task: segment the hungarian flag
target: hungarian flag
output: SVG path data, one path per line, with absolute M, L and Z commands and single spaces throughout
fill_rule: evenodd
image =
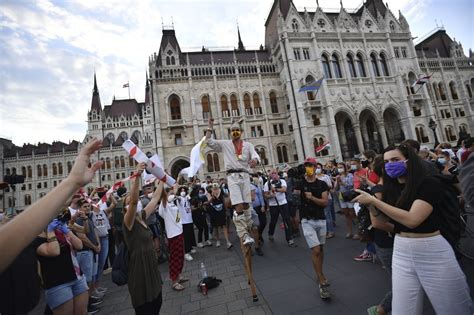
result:
M 420 85 L 422 86 L 428 82 L 431 77 L 431 75 L 424 75 L 426 76 L 422 76 L 417 79 L 412 85 L 412 87 L 415 87 L 416 85 Z
M 319 153 L 324 150 L 326 149 L 330 149 L 330 142 L 328 141 L 319 146 L 315 148 L 315 152 L 318 153 Z
M 128 88 L 129 87 L 129 83 L 125 83 L 127 84 L 123 84 L 123 88 Z
M 299 92 L 312 91 L 317 91 L 321 87 L 323 80 L 323 78 L 320 79 L 316 81 L 302 86 L 299 90 Z

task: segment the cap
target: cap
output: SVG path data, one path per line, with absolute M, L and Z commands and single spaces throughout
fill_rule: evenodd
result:
M 304 164 L 311 164 L 315 166 L 317 165 L 317 160 L 313 157 L 309 157 L 305 159 Z

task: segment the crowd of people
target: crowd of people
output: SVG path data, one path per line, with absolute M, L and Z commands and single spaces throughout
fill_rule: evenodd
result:
M 234 168 L 227 168 L 227 177 L 215 178 L 208 176 L 202 182 L 197 175 L 189 180 L 180 176 L 173 187 L 167 187 L 163 181 L 157 180 L 147 183 L 141 180 L 146 164 L 138 163 L 128 190 L 122 186 L 110 195 L 100 186 L 88 195 L 81 188 L 91 181 L 101 162 L 90 165 L 90 156 L 100 148 L 101 142 L 95 138 L 81 150 L 69 175 L 61 184 L 14 219 L 3 220 L 0 232 L 0 246 L 4 252 L 0 258 L 1 284 L 10 286 L 7 292 L 12 297 L 1 305 L 0 314 L 23 314 L 37 303 L 40 282 L 44 290 L 47 314 L 93 314 L 98 312 L 108 289 L 100 285 L 104 270 L 109 271 L 121 245 L 128 249 L 128 288 L 136 314 L 158 314 L 162 304 L 162 280 L 158 265 L 168 263 L 171 288 L 176 291 L 186 290 L 182 283 L 190 280 L 182 275 L 185 260 L 190 262 L 203 247 L 225 245 L 222 250 L 232 250 L 231 234 L 233 221 L 242 246 L 254 246 L 254 251 L 259 257 L 264 255 L 262 244 L 274 241 L 274 235 L 280 230 L 290 248 L 296 247 L 295 238 L 303 236 L 311 252 L 311 262 L 315 272 L 321 299 L 331 299 L 330 283 L 324 272 L 324 249 L 328 239 L 335 237 L 336 208 L 344 222 L 346 240 L 361 240 L 361 254 L 352 259 L 359 262 L 379 260 L 390 276 L 392 290 L 377 304 L 367 310 L 369 314 L 421 314 L 425 292 L 437 314 L 471 314 L 472 302 L 465 276 L 458 263 L 454 247 L 443 233 L 445 221 L 441 220 L 443 188 L 439 175 L 449 175 L 455 178 L 453 185 L 464 199 L 465 208 L 473 202 L 474 140 L 470 138 L 463 141 L 461 148 L 456 152 L 447 144 L 441 144 L 431 151 L 413 140 L 406 140 L 400 145 L 387 147 L 382 155 L 369 150 L 347 161 L 328 161 L 323 164 L 315 158 L 309 156 L 300 167 L 256 171 L 240 166 L 249 163 L 254 167 L 259 162 L 251 146 L 241 145 Z M 207 144 L 229 155 L 224 140 L 211 140 Z M 17 290 L 31 298 L 18 301 L 11 283 L 23 283 Z M 236 138 L 240 139 L 240 130 L 237 124 L 231 129 Z M 41 280 L 35 267 L 38 260 Z M 281 215 L 281 229 L 276 228 Z M 462 171 L 461 181 L 455 181 Z

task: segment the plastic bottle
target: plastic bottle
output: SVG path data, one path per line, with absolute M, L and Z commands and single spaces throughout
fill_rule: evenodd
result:
M 206 269 L 206 268 L 203 262 L 202 262 L 200 266 L 201 278 L 203 279 L 207 277 L 208 277 L 208 275 Z

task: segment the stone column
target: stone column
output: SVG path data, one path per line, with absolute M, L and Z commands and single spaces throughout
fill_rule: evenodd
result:
M 334 117 L 334 111 L 332 106 L 327 106 L 327 113 L 329 128 L 329 132 L 330 130 L 329 136 L 331 144 L 331 149 L 334 154 L 335 158 L 341 157 L 342 159 L 342 154 L 340 144 L 340 140 L 338 136 L 338 132 L 336 124 Z
M 360 125 L 358 124 L 354 124 L 353 127 L 355 133 L 358 149 L 359 153 L 361 153 L 365 150 L 363 142 L 362 134 L 361 132 Z
M 382 141 L 383 148 L 386 148 L 388 145 L 388 141 L 384 124 L 384 123 L 380 121 L 378 122 L 377 123 L 377 129 L 379 134 L 380 134 Z

